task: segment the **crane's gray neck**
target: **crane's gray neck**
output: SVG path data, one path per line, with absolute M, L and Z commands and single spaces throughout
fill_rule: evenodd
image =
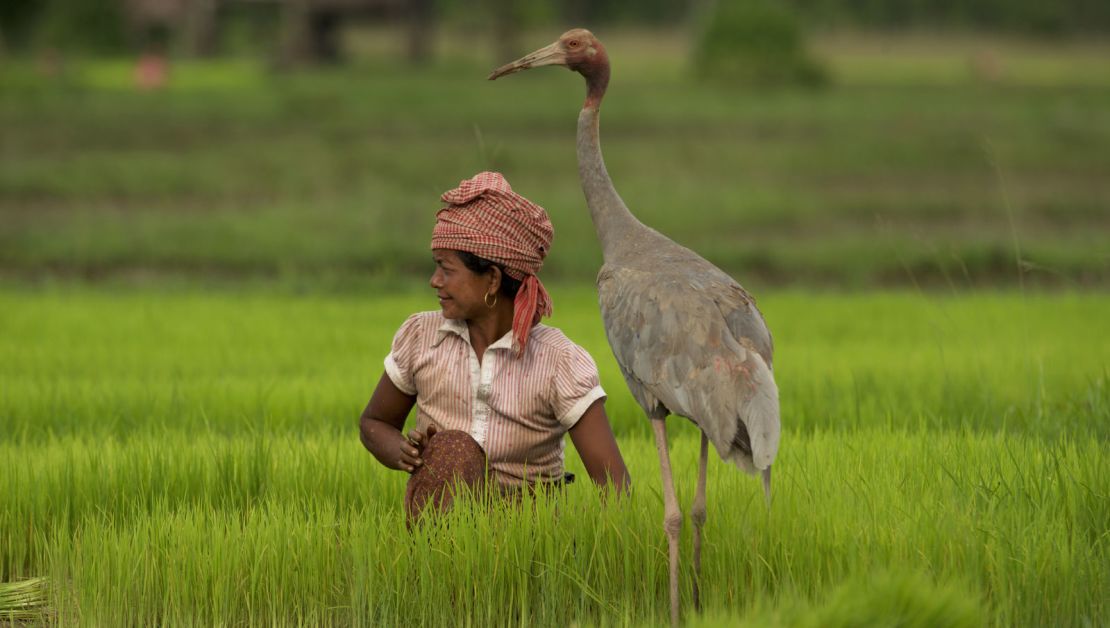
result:
M 616 191 L 608 173 L 601 153 L 599 137 L 599 106 L 588 102 L 579 115 L 577 133 L 577 156 L 580 180 L 603 253 L 606 262 L 620 256 L 637 239 L 634 235 L 646 229 L 631 213 Z

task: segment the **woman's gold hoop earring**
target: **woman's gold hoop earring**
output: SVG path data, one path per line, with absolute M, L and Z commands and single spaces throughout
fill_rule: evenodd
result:
M 491 293 L 487 293 L 484 297 L 484 302 L 488 309 L 492 309 L 496 306 L 498 298 L 497 293 L 492 293 L 493 299 L 491 304 L 490 299 Z

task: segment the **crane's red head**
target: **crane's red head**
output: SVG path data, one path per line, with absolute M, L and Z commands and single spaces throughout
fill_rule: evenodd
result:
M 585 29 L 573 29 L 561 35 L 557 41 L 493 71 L 488 78 L 494 80 L 500 77 L 523 70 L 546 65 L 562 65 L 583 75 L 587 81 L 588 91 L 587 104 L 599 102 L 607 86 L 609 78 L 609 61 L 604 46 L 591 32 Z

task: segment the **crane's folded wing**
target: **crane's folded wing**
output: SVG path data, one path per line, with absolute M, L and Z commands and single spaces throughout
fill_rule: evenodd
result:
M 663 273 L 606 265 L 598 276 L 599 301 L 609 343 L 634 396 L 650 416 L 658 410 L 653 401 L 673 413 L 693 420 L 710 439 L 721 456 L 749 472 L 769 466 L 777 451 L 779 435 L 778 392 L 769 366 L 770 337 L 755 306 L 734 281 L 723 282 L 703 272 L 692 278 L 679 273 Z M 742 422 L 750 438 L 750 454 L 744 453 L 736 440 Z M 737 336 L 736 331 L 748 331 L 749 335 Z

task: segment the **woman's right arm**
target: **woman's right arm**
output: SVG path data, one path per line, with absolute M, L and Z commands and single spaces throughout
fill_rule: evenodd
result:
M 368 404 L 360 417 L 360 439 L 364 446 L 382 464 L 388 468 L 412 472 L 421 465 L 420 452 L 401 432 L 406 418 L 417 399 L 413 396 L 407 395 L 397 388 L 384 372 Z

